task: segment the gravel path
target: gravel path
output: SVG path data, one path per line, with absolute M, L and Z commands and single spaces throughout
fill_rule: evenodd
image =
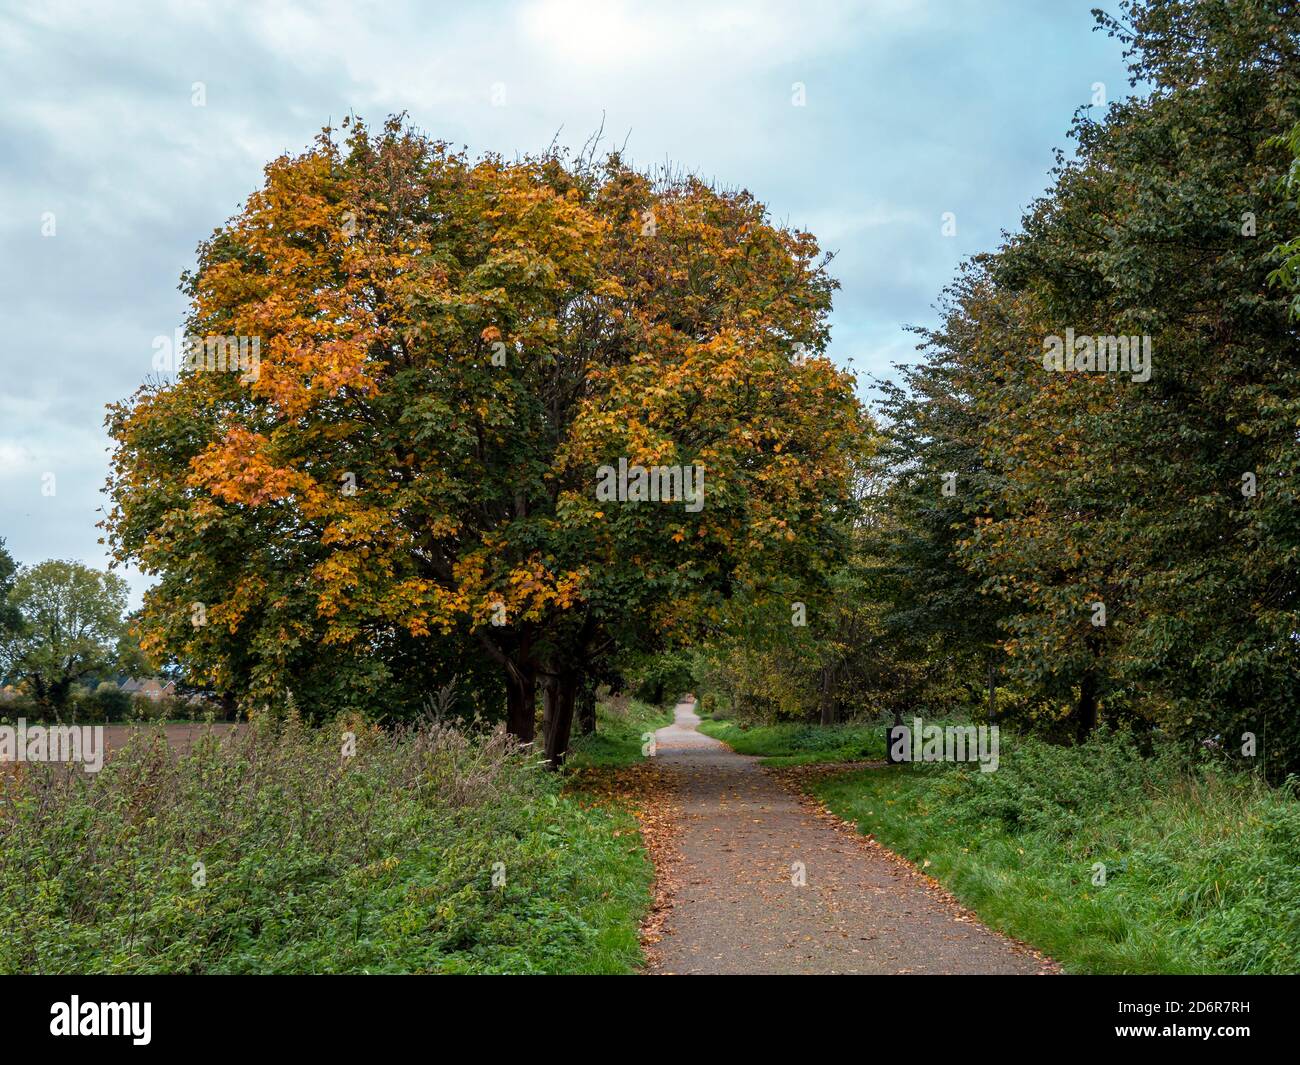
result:
M 757 763 L 698 731 L 692 703 L 678 704 L 675 723 L 657 731 L 657 760 L 674 778 L 682 814 L 673 899 L 650 972 L 686 974 L 849 974 L 953 973 L 1028 974 L 1056 971 L 1054 964 L 985 927 L 908 865 L 816 812 Z M 798 866 L 802 862 L 805 885 L 797 886 Z

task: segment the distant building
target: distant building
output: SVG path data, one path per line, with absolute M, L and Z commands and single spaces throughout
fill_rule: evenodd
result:
M 143 696 L 155 702 L 163 698 L 175 697 L 176 691 L 174 681 L 163 684 L 156 678 L 147 678 L 143 680 L 135 678 L 129 678 L 120 685 L 120 690 L 131 696 Z

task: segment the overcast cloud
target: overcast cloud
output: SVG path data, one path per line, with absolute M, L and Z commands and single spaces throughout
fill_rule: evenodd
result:
M 179 327 L 185 305 L 175 286 L 200 240 L 238 209 L 273 156 L 302 150 L 322 125 L 353 112 L 373 122 L 402 109 L 428 133 L 472 149 L 514 156 L 559 141 L 578 146 L 604 121 L 606 138 L 639 164 L 673 163 L 758 195 L 778 221 L 809 229 L 832 251 L 842 288 L 835 312 L 832 357 L 866 375 L 913 357 L 907 325 L 932 323 L 934 302 L 964 256 L 994 246 L 1046 184 L 1054 147 L 1064 147 L 1071 115 L 1102 81 L 1112 97 L 1127 92 L 1120 45 L 1092 29 L 1091 0 L 865 0 L 859 3 L 580 2 L 551 0 L 510 3 L 132 4 L 47 2 L 0 3 L 0 303 L 5 341 L 0 351 L 0 534 L 21 563 L 59 556 L 104 565 L 96 522 L 108 462 L 103 406 L 130 394 L 151 370 L 153 338 Z M 957 235 L 941 235 L 943 212 L 956 213 Z M 806 107 L 791 105 L 795 82 L 805 85 Z M 505 106 L 493 106 L 493 83 L 505 85 Z M 44 475 L 54 474 L 55 495 L 41 494 Z M 201 81 L 206 105 L 191 102 Z

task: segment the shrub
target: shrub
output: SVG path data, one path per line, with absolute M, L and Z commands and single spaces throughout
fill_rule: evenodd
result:
M 1046 831 L 1062 838 L 1081 831 L 1093 816 L 1116 805 L 1132 807 L 1145 801 L 1161 780 L 1172 776 L 1167 759 L 1144 759 L 1128 732 L 1095 731 L 1084 745 L 1077 747 L 1058 746 L 1002 731 L 999 771 L 985 774 L 976 766 L 954 767 L 937 788 L 953 815 L 976 828 L 995 821 L 1001 831 Z
M 46 715 L 31 696 L 25 694 L 21 694 L 0 703 L 0 721 L 13 723 L 22 718 L 30 721 L 43 720 Z
M 129 713 L 130 705 L 130 698 L 114 683 L 106 681 L 98 685 L 94 693 L 94 698 L 105 721 L 113 722 L 125 719 Z
M 131 697 L 109 680 L 98 684 L 93 690 L 82 688 L 74 692 L 63 715 L 65 720 L 89 723 L 108 723 L 122 721 L 130 717 Z

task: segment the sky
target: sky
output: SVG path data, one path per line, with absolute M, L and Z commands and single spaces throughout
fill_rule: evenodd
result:
M 522 0 L 512 3 L 91 3 L 0 0 L 0 520 L 0 537 L 20 564 L 65 557 L 101 567 L 108 562 L 98 528 L 109 459 L 104 405 L 128 397 L 152 371 L 155 339 L 179 328 L 186 305 L 176 287 L 199 242 L 240 209 L 272 158 L 305 149 L 322 126 L 354 113 L 375 125 L 397 111 L 433 137 L 511 157 L 559 143 L 579 147 L 603 124 L 605 144 L 641 167 L 665 163 L 753 192 L 779 223 L 809 230 L 836 256 L 831 271 L 839 279 L 830 355 L 861 374 L 863 398 L 871 400 L 870 379 L 916 358 L 909 326 L 934 324 L 938 297 L 965 257 L 995 248 L 1048 183 L 1055 148 L 1067 149 L 1071 115 L 1101 91 L 1111 100 L 1129 94 L 1121 44 L 1094 30 L 1090 8 L 1106 0 L 784 0 L 776 2 Z M 127 569 L 135 604 L 149 580 Z

